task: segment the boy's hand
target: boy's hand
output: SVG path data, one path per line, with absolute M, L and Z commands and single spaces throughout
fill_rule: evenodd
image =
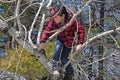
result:
M 77 44 L 76 51 L 80 51 L 84 48 L 83 47 L 80 43 L 78 46 Z
M 39 45 L 42 50 L 45 46 L 45 45 L 46 44 L 42 43 Z

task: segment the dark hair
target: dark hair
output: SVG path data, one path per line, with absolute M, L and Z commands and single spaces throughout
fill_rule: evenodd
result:
M 64 14 L 65 14 L 65 20 L 67 20 L 69 16 L 69 14 L 66 9 L 65 6 L 62 6 L 61 10 L 59 11 L 58 15 L 61 16 Z
M 65 21 L 68 19 L 69 15 L 69 13 L 67 11 L 65 6 L 59 3 L 60 4 L 58 4 L 54 6 L 50 9 L 50 15 L 49 16 L 51 17 L 55 15 L 56 14 L 60 16 L 63 16 L 61 15 L 65 14 Z

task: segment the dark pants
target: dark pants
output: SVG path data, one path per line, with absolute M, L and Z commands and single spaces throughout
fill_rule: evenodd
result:
M 61 60 L 61 62 L 63 65 L 67 63 L 68 59 L 69 53 L 71 50 L 71 48 L 66 47 L 60 40 L 56 40 L 56 44 L 55 45 L 53 59 L 54 61 L 58 61 Z M 66 68 L 66 73 L 69 74 L 73 74 L 73 69 L 70 63 Z M 61 56 L 60 57 L 60 55 L 61 55 Z

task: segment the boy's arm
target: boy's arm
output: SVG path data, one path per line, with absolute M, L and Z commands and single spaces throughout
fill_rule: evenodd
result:
M 77 26 L 77 28 L 78 40 L 79 43 L 76 48 L 76 51 L 79 51 L 83 49 L 82 43 L 83 44 L 84 43 L 84 39 L 85 33 L 84 29 L 80 23 L 78 23 Z
M 52 32 L 50 32 L 54 29 L 53 24 L 53 22 L 52 19 L 44 30 L 42 34 L 40 39 L 40 43 L 45 43 L 48 38 L 54 33 Z
M 83 26 L 82 26 L 79 22 L 77 27 L 78 29 L 78 34 L 77 32 L 78 36 L 78 40 L 79 44 L 83 45 L 82 44 L 84 43 L 85 33 Z

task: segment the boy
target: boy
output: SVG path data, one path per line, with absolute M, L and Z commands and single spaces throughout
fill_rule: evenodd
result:
M 56 42 L 54 50 L 53 59 L 53 66 L 54 68 L 58 68 L 59 67 L 58 63 L 60 59 L 62 61 L 60 62 L 64 65 L 66 63 L 67 63 L 70 50 L 71 50 L 71 46 L 76 42 L 74 42 L 75 38 L 75 32 L 77 32 L 78 38 L 78 44 L 76 48 L 77 51 L 82 50 L 83 46 L 82 48 L 82 45 L 84 41 L 84 29 L 79 22 L 78 24 L 76 20 L 73 20 L 71 25 L 57 35 L 56 36 Z M 47 27 L 45 29 L 42 35 L 40 40 L 41 42 L 40 47 L 41 49 L 45 47 L 45 44 L 44 44 L 49 37 L 55 32 L 52 31 L 59 29 L 69 22 L 71 18 L 71 14 L 69 13 L 68 12 L 65 7 L 65 6 L 62 5 L 62 4 L 59 4 L 55 5 L 55 6 L 51 8 L 50 12 L 50 16 L 52 16 L 52 18 L 49 23 Z M 73 75 L 73 69 L 70 63 L 66 68 L 66 71 L 65 75 L 64 80 L 71 80 L 71 76 Z

